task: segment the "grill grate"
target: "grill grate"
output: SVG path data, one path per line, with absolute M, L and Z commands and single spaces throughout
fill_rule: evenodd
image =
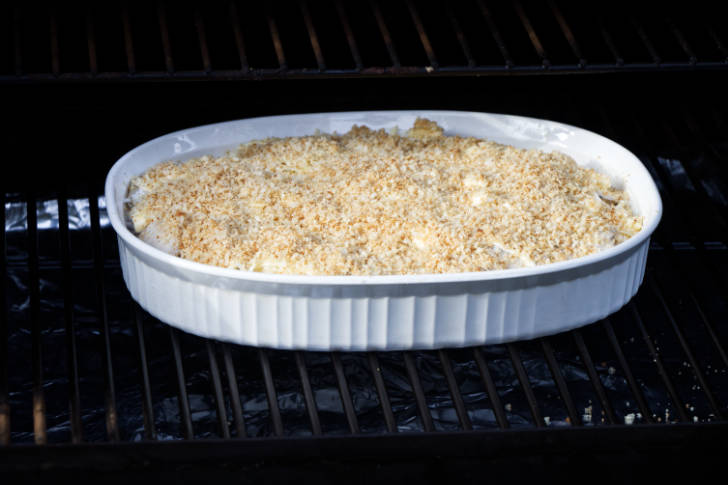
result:
M 728 397 L 724 329 L 709 320 L 725 314 L 725 302 L 708 299 L 684 278 L 686 260 L 696 259 L 710 268 L 725 263 L 726 247 L 702 244 L 702 248 L 665 239 L 672 229 L 676 207 L 667 206 L 669 221 L 656 233 L 645 283 L 637 297 L 613 317 L 590 327 L 534 341 L 467 349 L 396 353 L 332 354 L 275 351 L 232 346 L 183 334 L 155 320 L 133 303 L 123 286 L 113 238 L 98 196 L 85 197 L 80 216 L 73 210 L 78 201 L 62 195 L 54 199 L 57 214 L 48 229 L 46 205 L 40 196 L 5 194 L 3 245 L 4 292 L 9 303 L 3 318 L 3 370 L 0 439 L 4 444 L 33 440 L 36 444 L 93 441 L 222 438 L 232 437 L 386 433 L 521 427 L 610 427 L 639 422 L 717 422 L 724 419 Z M 8 353 L 7 345 L 31 346 L 31 387 L 9 362 L 20 356 Z M 82 271 L 94 290 L 91 308 L 84 308 L 74 293 Z M 45 352 L 55 345 L 64 345 L 65 369 L 51 369 Z M 642 159 L 658 174 L 663 191 L 674 185 L 673 174 L 657 169 L 649 156 Z M 88 381 L 104 398 L 93 406 L 84 401 Z M 62 386 L 68 408 L 60 410 L 55 386 Z M 611 113 L 601 112 L 607 131 L 613 126 Z M 64 286 L 51 295 L 46 289 L 56 280 Z M 132 370 L 118 371 L 120 361 L 132 363 Z M 688 310 L 697 313 L 698 321 L 684 318 Z M 28 288 L 28 294 L 11 289 L 19 284 Z M 57 253 L 48 255 L 52 243 L 61 246 Z M 71 248 L 85 251 L 85 263 Z M 54 412 L 46 406 L 54 398 Z M 686 217 L 687 207 L 677 213 Z
M 660 6 L 658 11 L 632 6 L 621 11 L 599 12 L 579 3 L 566 1 L 497 3 L 478 0 L 459 2 L 425 2 L 409 0 L 382 3 L 373 1 L 356 4 L 332 0 L 310 3 L 303 0 L 254 3 L 231 0 L 227 2 L 174 2 L 174 9 L 163 0 L 155 2 L 126 2 L 72 6 L 39 8 L 9 3 L 0 12 L 11 34 L 0 43 L 0 83 L 19 83 L 49 81 L 146 81 L 177 79 L 238 79 L 384 76 L 491 75 L 539 73 L 570 73 L 688 69 L 725 69 L 728 63 L 725 41 L 709 19 L 720 18 L 717 11 Z
M 0 82 L 6 85 L 4 101 L 18 127 L 9 135 L 8 173 L 0 182 L 0 300 L 0 445 L 0 468 L 35 464 L 40 456 L 48 466 L 87 465 L 92 456 L 120 466 L 165 455 L 170 460 L 255 458 L 272 454 L 401 457 L 416 453 L 463 456 L 487 451 L 518 454 L 522 447 L 556 452 L 596 446 L 637 449 L 641 440 L 663 444 L 724 442 L 728 407 L 728 279 L 728 170 L 728 126 L 721 74 L 691 72 L 726 69 L 728 53 L 713 10 L 646 10 L 639 6 L 609 11 L 566 1 L 356 2 L 302 0 L 297 2 L 164 2 L 30 10 L 22 4 L 0 6 L 6 34 L 0 42 Z M 559 120 L 597 131 L 632 149 L 651 172 L 661 191 L 666 215 L 652 239 L 645 282 L 631 303 L 607 319 L 581 329 L 529 342 L 425 352 L 313 353 L 254 349 L 206 340 L 179 332 L 157 321 L 132 301 L 122 281 L 115 236 L 108 224 L 99 182 L 114 159 L 136 144 L 173 129 L 231 118 L 293 112 L 391 108 L 439 108 L 506 112 Z M 222 80 L 308 78 L 315 81 L 228 84 Z M 633 74 L 594 76 L 517 76 L 513 74 L 623 72 Z M 379 80 L 332 80 L 328 77 L 383 78 L 403 76 L 439 79 Z M 64 81 L 87 81 L 83 86 L 56 86 Z M 171 83 L 184 79 L 207 80 L 203 83 Z M 179 440 L 188 447 L 160 443 Z M 509 75 L 486 80 L 480 75 Z

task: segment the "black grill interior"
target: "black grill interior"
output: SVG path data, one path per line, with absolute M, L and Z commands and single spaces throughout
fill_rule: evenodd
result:
M 721 12 L 718 6 L 653 6 L 633 4 L 588 5 L 583 2 L 559 1 L 538 2 L 530 1 L 496 2 L 487 0 L 418 2 L 413 0 L 346 2 L 337 0 L 254 2 L 231 1 L 185 2 L 117 2 L 101 5 L 78 1 L 63 5 L 7 2 L 0 11 L 5 32 L 0 53 L 0 79 L 6 82 L 104 80 L 317 77 L 326 76 L 498 74 L 558 72 L 627 71 L 659 69 L 713 69 L 722 67 L 728 55 L 725 36 L 718 22 Z
M 574 2 L 400 2 L 162 2 L 55 5 L 7 4 L 0 8 L 0 93 L 7 121 L 0 195 L 2 200 L 0 354 L 0 468 L 10 470 L 94 465 L 93 456 L 110 467 L 143 466 L 144 460 L 234 460 L 264 452 L 291 457 L 307 448 L 349 459 L 364 450 L 371 455 L 449 452 L 466 443 L 497 454 L 498 446 L 542 456 L 549 448 L 595 454 L 594 442 L 610 449 L 606 462 L 650 445 L 707 447 L 724 442 L 728 406 L 727 305 L 728 111 L 724 94 L 727 50 L 717 11 L 683 6 L 681 10 L 593 6 Z M 403 353 L 311 353 L 255 349 L 214 342 L 173 330 L 144 312 L 131 299 L 122 280 L 115 237 L 105 218 L 102 181 L 113 162 L 134 146 L 171 130 L 223 120 L 274 114 L 366 109 L 417 109 L 422 108 L 510 113 L 567 122 L 602 134 L 630 148 L 650 170 L 661 191 L 666 212 L 651 245 L 644 285 L 630 304 L 609 318 L 579 330 L 534 341 L 475 348 Z M 154 448 L 159 441 L 205 443 L 209 448 Z M 574 427 L 592 431 L 573 439 L 567 432 Z M 552 456 L 537 462 L 557 466 Z M 542 427 L 547 435 L 528 433 Z

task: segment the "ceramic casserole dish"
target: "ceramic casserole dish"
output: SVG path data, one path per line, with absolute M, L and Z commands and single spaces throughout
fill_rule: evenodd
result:
M 640 160 L 619 144 L 587 130 L 559 123 L 509 115 L 451 111 L 368 111 L 277 116 L 239 120 L 191 128 L 162 136 L 129 151 L 114 164 L 106 179 L 105 193 L 110 222 L 117 233 L 124 280 L 133 298 L 147 311 L 164 322 L 196 335 L 247 345 L 289 349 L 328 350 L 383 350 L 458 347 L 532 338 L 564 331 L 593 322 L 621 308 L 636 292 L 643 279 L 650 237 L 661 217 L 662 205 L 656 186 Z M 140 240 L 127 226 L 124 211 L 129 180 L 164 160 L 184 160 L 205 155 L 220 155 L 246 141 L 270 137 L 313 135 L 316 131 L 345 133 L 355 124 L 377 128 L 410 127 L 418 116 L 436 121 L 449 134 L 479 137 L 523 148 L 565 152 L 580 165 L 595 168 L 627 191 L 635 213 L 644 218 L 641 231 L 621 244 L 585 257 L 540 266 L 479 272 L 418 275 L 355 276 L 316 276 L 265 274 L 204 265 L 167 254 Z

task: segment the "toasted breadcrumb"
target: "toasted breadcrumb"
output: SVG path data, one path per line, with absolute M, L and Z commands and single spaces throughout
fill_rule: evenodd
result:
M 263 139 L 243 144 L 234 152 L 215 158 L 207 156 L 182 162 L 169 161 L 157 165 L 130 182 L 127 209 L 134 231 L 144 240 L 168 252 L 193 261 L 229 268 L 283 274 L 332 275 L 371 275 L 469 272 L 538 265 L 580 257 L 611 247 L 639 232 L 643 220 L 631 211 L 627 194 L 611 186 L 607 176 L 579 166 L 567 154 L 521 149 L 473 137 L 445 136 L 441 127 L 431 120 L 418 119 L 406 135 L 356 126 L 343 135 L 318 133 L 312 136 Z

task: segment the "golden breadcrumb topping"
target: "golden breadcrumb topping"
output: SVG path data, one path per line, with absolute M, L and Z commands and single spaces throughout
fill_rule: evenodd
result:
M 642 229 L 642 218 L 632 213 L 626 193 L 611 186 L 609 177 L 578 165 L 567 154 L 521 149 L 473 137 L 445 136 L 441 127 L 427 119 L 418 119 L 405 135 L 355 125 L 348 133 L 257 140 L 241 145 L 236 151 L 217 158 L 206 156 L 182 162 L 170 161 L 156 165 L 130 182 L 127 209 L 134 231 L 147 242 L 170 253 L 197 262 L 229 268 L 283 274 L 332 275 L 369 275 L 468 272 L 530 266 L 561 261 L 594 253 L 624 241 Z

